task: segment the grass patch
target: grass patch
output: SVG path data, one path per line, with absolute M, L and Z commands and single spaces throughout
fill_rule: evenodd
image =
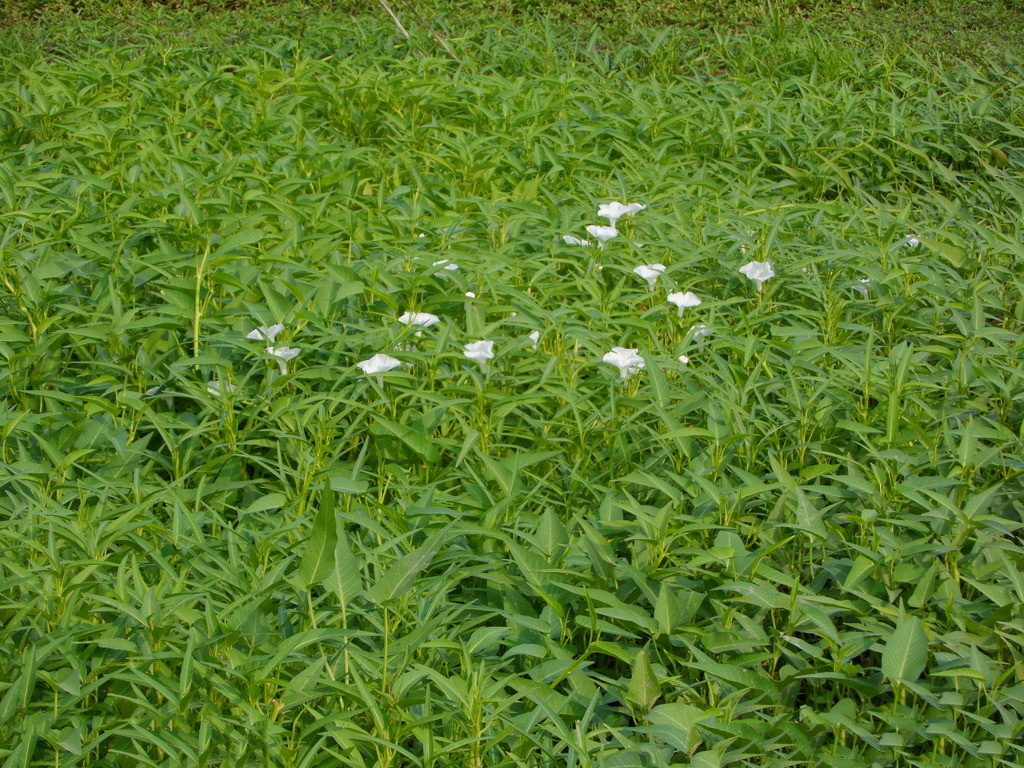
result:
M 0 82 L 0 457 L 7 480 L 0 496 L 0 758 L 11 765 L 505 766 L 1019 764 L 1024 699 L 1022 506 L 1022 91 L 1017 63 L 937 69 L 899 49 L 793 30 L 779 19 L 754 32 L 693 36 L 637 31 L 614 46 L 549 21 L 481 27 L 458 39 L 459 64 L 406 43 L 380 18 L 293 17 L 247 31 L 227 17 L 157 37 L 179 11 L 159 11 L 114 35 L 89 19 L 11 38 Z M 604 247 L 572 245 L 609 200 L 646 203 Z M 626 378 L 602 359 L 614 346 L 638 350 L 644 369 Z M 770 261 L 775 273 L 759 290 L 738 270 L 749 261 Z M 378 353 L 402 363 L 377 377 L 356 365 Z M 495 341 L 485 366 L 464 357 L 464 344 Z M 680 313 L 666 295 L 690 289 L 703 302 Z M 399 321 L 407 311 L 437 316 L 428 328 Z M 664 264 L 652 291 L 636 266 Z

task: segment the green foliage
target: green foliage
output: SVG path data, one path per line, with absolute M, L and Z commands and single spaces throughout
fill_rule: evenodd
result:
M 379 19 L 285 18 L 231 38 L 217 19 L 165 41 L 171 11 L 110 40 L 87 20 L 4 38 L 0 80 L 0 459 L 0 764 L 297 766 L 1020 765 L 1024 710 L 1022 501 L 1024 217 L 1021 68 L 1012 62 L 939 69 L 895 49 L 775 28 L 680 41 L 639 27 L 617 47 L 542 21 L 478 29 L 457 41 L 458 63 Z M 563 234 L 583 238 L 600 202 L 645 202 L 604 248 L 566 244 Z M 626 380 L 601 358 L 614 346 L 639 349 L 645 368 Z M 759 291 L 737 270 L 749 260 L 771 261 L 776 274 Z M 464 343 L 495 340 L 486 369 L 461 354 Z M 356 366 L 381 352 L 401 363 L 378 376 Z M 687 289 L 703 299 L 681 316 L 665 295 Z M 651 262 L 666 265 L 653 290 L 632 270 Z M 400 322 L 406 311 L 439 316 L 430 328 Z

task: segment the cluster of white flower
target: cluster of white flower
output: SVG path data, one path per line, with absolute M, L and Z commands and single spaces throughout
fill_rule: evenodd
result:
M 626 204 L 614 202 L 599 205 L 598 215 L 609 220 L 609 225 L 589 225 L 586 230 L 597 240 L 599 248 L 618 234 L 617 223 L 622 216 L 633 216 L 647 207 L 639 203 Z M 626 380 L 644 368 L 645 361 L 636 348 L 613 347 L 603 358 L 603 362 L 618 367 L 621 379 Z M 378 384 L 383 384 L 383 374 L 400 366 L 401 361 L 387 354 L 379 353 L 356 364 L 366 376 L 376 376 Z M 738 271 L 753 282 L 759 294 L 765 282 L 776 275 L 770 262 L 754 260 L 741 266 Z M 495 357 L 493 340 L 479 340 L 464 344 L 463 355 L 486 370 L 487 362 Z M 439 316 L 423 312 L 404 312 L 397 321 L 416 328 L 415 335 L 420 337 L 422 330 L 440 323 Z M 699 306 L 703 301 L 692 291 L 668 293 L 667 301 L 677 307 L 678 317 L 682 318 L 685 310 Z M 633 272 L 647 281 L 650 290 L 655 292 L 658 280 L 668 269 L 664 264 L 656 263 L 636 266 Z M 277 360 L 282 375 L 287 374 L 287 363 L 300 353 L 300 348 L 266 346 L 266 353 Z M 273 344 L 277 336 L 284 328 L 283 323 L 270 326 L 259 326 L 248 334 L 246 338 Z M 713 334 L 713 329 L 703 324 L 695 324 L 689 331 L 690 340 L 700 342 Z M 209 393 L 217 396 L 235 390 L 234 386 L 213 380 L 206 385 Z M 431 266 L 452 272 L 458 269 L 458 265 L 442 258 Z M 564 234 L 563 240 L 570 245 L 591 246 L 592 242 Z M 921 242 L 913 235 L 908 235 L 902 244 L 909 248 L 916 248 Z M 866 297 L 869 280 L 865 279 L 853 288 Z M 536 351 L 541 333 L 534 331 L 529 334 L 532 349 Z M 680 355 L 678 361 L 684 365 L 691 363 L 688 355 Z M 146 395 L 155 394 L 160 388 L 152 388 Z M 466 292 L 466 297 L 475 298 L 475 293 Z
M 619 201 L 600 205 L 598 215 L 609 219 L 609 226 L 592 225 L 587 227 L 587 232 L 597 239 L 599 247 L 603 248 L 606 242 L 618 234 L 616 226 L 619 218 L 627 215 L 631 216 L 645 209 L 646 205 L 638 203 L 623 204 Z M 627 379 L 644 367 L 644 361 L 635 348 L 616 347 L 604 356 L 604 362 L 617 366 L 622 379 Z M 776 275 L 770 262 L 752 261 L 739 268 L 739 272 L 754 282 L 758 293 L 762 290 L 763 283 Z M 632 271 L 647 281 L 649 289 L 654 293 L 659 278 L 665 273 L 667 268 L 663 263 L 638 265 Z M 683 317 L 684 310 L 701 304 L 702 300 L 691 291 L 669 293 L 666 299 L 677 307 L 679 319 Z M 714 332 L 705 325 L 694 325 L 690 332 L 692 340 L 700 341 Z M 568 235 L 563 235 L 564 242 L 571 245 L 591 246 L 591 242 Z M 687 365 L 691 361 L 685 354 L 679 357 L 680 364 Z
M 247 339 L 267 343 L 266 351 L 269 356 L 277 360 L 282 376 L 287 374 L 287 362 L 293 359 L 301 352 L 301 348 L 282 346 L 278 347 L 272 346 L 276 338 L 286 327 L 282 324 L 275 324 L 270 326 L 260 326 L 252 330 L 246 335 Z M 216 397 L 236 391 L 237 386 L 216 380 L 212 380 L 207 383 L 207 392 Z
M 598 216 L 608 219 L 608 225 L 588 225 L 585 230 L 596 240 L 599 249 L 618 234 L 617 224 L 620 218 L 635 215 L 647 208 L 645 204 L 612 202 L 599 205 Z M 266 343 L 266 353 L 277 361 L 282 376 L 288 373 L 287 363 L 302 352 L 299 347 L 273 346 L 277 336 L 286 328 L 282 323 L 269 326 L 259 326 L 248 333 L 245 338 Z M 626 380 L 644 368 L 645 361 L 636 348 L 615 347 L 603 356 L 603 361 L 618 368 L 621 379 Z M 383 384 L 383 374 L 403 365 L 401 361 L 387 354 L 379 353 L 356 364 L 368 376 L 375 376 L 378 383 Z M 738 271 L 754 283 L 758 293 L 762 292 L 764 283 L 776 275 L 771 262 L 754 260 L 744 264 Z M 495 357 L 493 340 L 479 340 L 463 344 L 463 356 L 477 363 L 486 371 L 488 361 Z M 439 316 L 424 312 L 404 312 L 397 321 L 413 328 L 417 338 L 426 329 L 440 323 Z M 702 305 L 702 299 L 691 291 L 668 293 L 666 300 L 677 308 L 678 318 L 683 318 L 685 310 Z M 651 292 L 655 292 L 659 280 L 667 271 L 666 264 L 655 263 L 636 266 L 632 271 L 646 281 Z M 210 394 L 218 397 L 235 391 L 237 386 L 211 379 L 206 388 Z M 705 324 L 694 324 L 688 332 L 689 339 L 700 343 L 715 332 Z M 432 268 L 450 273 L 457 271 L 459 266 L 447 259 L 433 261 Z M 911 249 L 918 248 L 922 242 L 913 234 L 908 234 L 898 245 Z M 867 299 L 870 280 L 865 278 L 854 284 L 852 289 Z M 588 247 L 593 245 L 592 241 L 563 234 L 564 243 Z M 542 334 L 535 330 L 528 335 L 533 351 L 537 349 Z M 153 387 L 146 391 L 146 396 L 156 396 L 162 387 Z M 678 357 L 680 364 L 688 365 L 691 359 L 685 354 Z M 464 296 L 475 300 L 476 294 L 468 290 Z

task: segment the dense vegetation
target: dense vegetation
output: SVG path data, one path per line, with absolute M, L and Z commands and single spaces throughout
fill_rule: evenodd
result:
M 116 30 L 79 16 L 16 29 L 0 49 L 0 462 L 0 758 L 5 766 L 273 766 L 1024 765 L 1024 544 L 1022 529 L 1024 97 L 1020 64 L 998 58 L 945 68 L 876 42 L 823 36 L 774 16 L 739 34 L 632 28 L 615 44 L 528 17 L 454 38 L 455 63 L 421 29 L 410 43 L 380 16 L 212 17 L 182 30 L 159 8 Z M 599 203 L 644 203 L 601 248 L 586 226 L 603 224 Z M 636 349 L 644 367 L 619 369 L 603 360 L 614 347 Z M 750 261 L 770 262 L 775 275 L 757 285 L 738 270 Z M 378 353 L 402 364 L 378 375 L 357 366 Z M 483 366 L 463 353 L 476 340 L 495 342 Z M 688 290 L 703 301 L 680 311 L 667 296 Z M 436 315 L 429 328 L 400 321 L 409 312 Z M 664 264 L 651 288 L 635 267 Z

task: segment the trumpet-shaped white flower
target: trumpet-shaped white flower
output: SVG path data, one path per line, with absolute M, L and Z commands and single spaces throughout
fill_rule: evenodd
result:
M 476 294 L 475 293 L 471 291 L 466 291 L 465 296 L 472 299 L 472 298 L 476 298 Z
M 609 240 L 615 237 L 618 233 L 617 229 L 613 226 L 590 225 L 586 227 L 588 233 L 599 241 L 599 245 L 603 248 L 605 243 Z
M 414 313 L 406 312 L 398 318 L 398 321 L 406 325 L 425 327 L 430 327 L 438 323 L 440 319 L 438 316 L 428 313 L 422 313 L 418 312 Z
M 300 348 L 283 347 L 267 347 L 267 353 L 277 359 L 282 376 L 287 374 L 287 362 L 297 356 L 301 350 Z
M 680 355 L 678 358 L 679 363 L 683 365 L 688 365 L 690 362 L 690 358 L 686 355 Z
M 383 386 L 383 379 L 382 374 L 391 370 L 401 365 L 401 361 L 395 358 L 385 354 L 378 353 L 366 360 L 357 363 L 357 366 L 368 376 L 376 375 L 378 385 Z
M 650 290 L 654 291 L 659 276 L 664 273 L 666 269 L 665 265 L 658 263 L 659 264 L 641 265 L 633 269 L 633 272 L 639 276 L 647 280 Z
M 755 283 L 758 292 L 762 291 L 762 286 L 765 281 L 775 276 L 773 269 L 770 262 L 751 261 L 739 269 L 740 273 L 745 275 Z
M 565 243 L 569 245 L 588 246 L 593 244 L 588 240 L 577 238 L 571 235 L 563 235 L 563 239 Z
M 455 271 L 459 269 L 459 267 L 457 264 L 446 259 L 442 259 L 433 263 L 432 267 L 443 267 L 444 270 L 449 271 Z
M 914 234 L 908 233 L 905 238 L 902 244 L 905 247 L 912 249 L 916 248 L 921 245 L 919 238 Z
M 678 292 L 672 293 L 667 296 L 667 300 L 678 307 L 678 317 L 682 317 L 685 309 L 697 306 L 703 301 L 692 292 L 687 292 Z
M 637 203 L 625 204 L 615 201 L 609 203 L 599 205 L 598 216 L 608 218 L 611 227 L 615 227 L 619 218 L 623 216 L 631 216 L 645 209 L 646 205 Z
M 691 327 L 690 332 L 694 340 L 701 340 L 710 336 L 715 332 L 711 328 L 703 324 L 698 324 Z
M 540 332 L 535 330 L 529 334 L 529 339 L 530 337 L 532 343 L 531 347 L 535 352 L 539 343 L 540 336 Z
M 262 341 L 273 344 L 278 334 L 286 327 L 282 324 L 275 324 L 269 327 L 265 326 L 260 326 L 247 334 L 246 338 L 251 340 Z
M 616 366 L 619 370 L 622 379 L 627 379 L 631 376 L 639 372 L 645 365 L 644 359 L 638 355 L 638 350 L 634 348 L 613 347 L 611 352 L 605 354 L 603 358 L 603 362 Z
M 395 358 L 385 354 L 378 353 L 366 360 L 357 363 L 357 366 L 367 375 L 372 375 L 381 374 L 391 370 L 401 365 L 401 361 Z
M 494 357 L 493 347 L 495 341 L 482 340 L 468 343 L 463 346 L 463 353 L 466 357 L 479 363 L 482 368 L 486 368 L 486 362 Z
M 206 387 L 208 393 L 214 396 L 220 396 L 224 393 L 233 393 L 237 388 L 235 385 L 230 384 L 226 384 L 216 380 L 210 380 Z

